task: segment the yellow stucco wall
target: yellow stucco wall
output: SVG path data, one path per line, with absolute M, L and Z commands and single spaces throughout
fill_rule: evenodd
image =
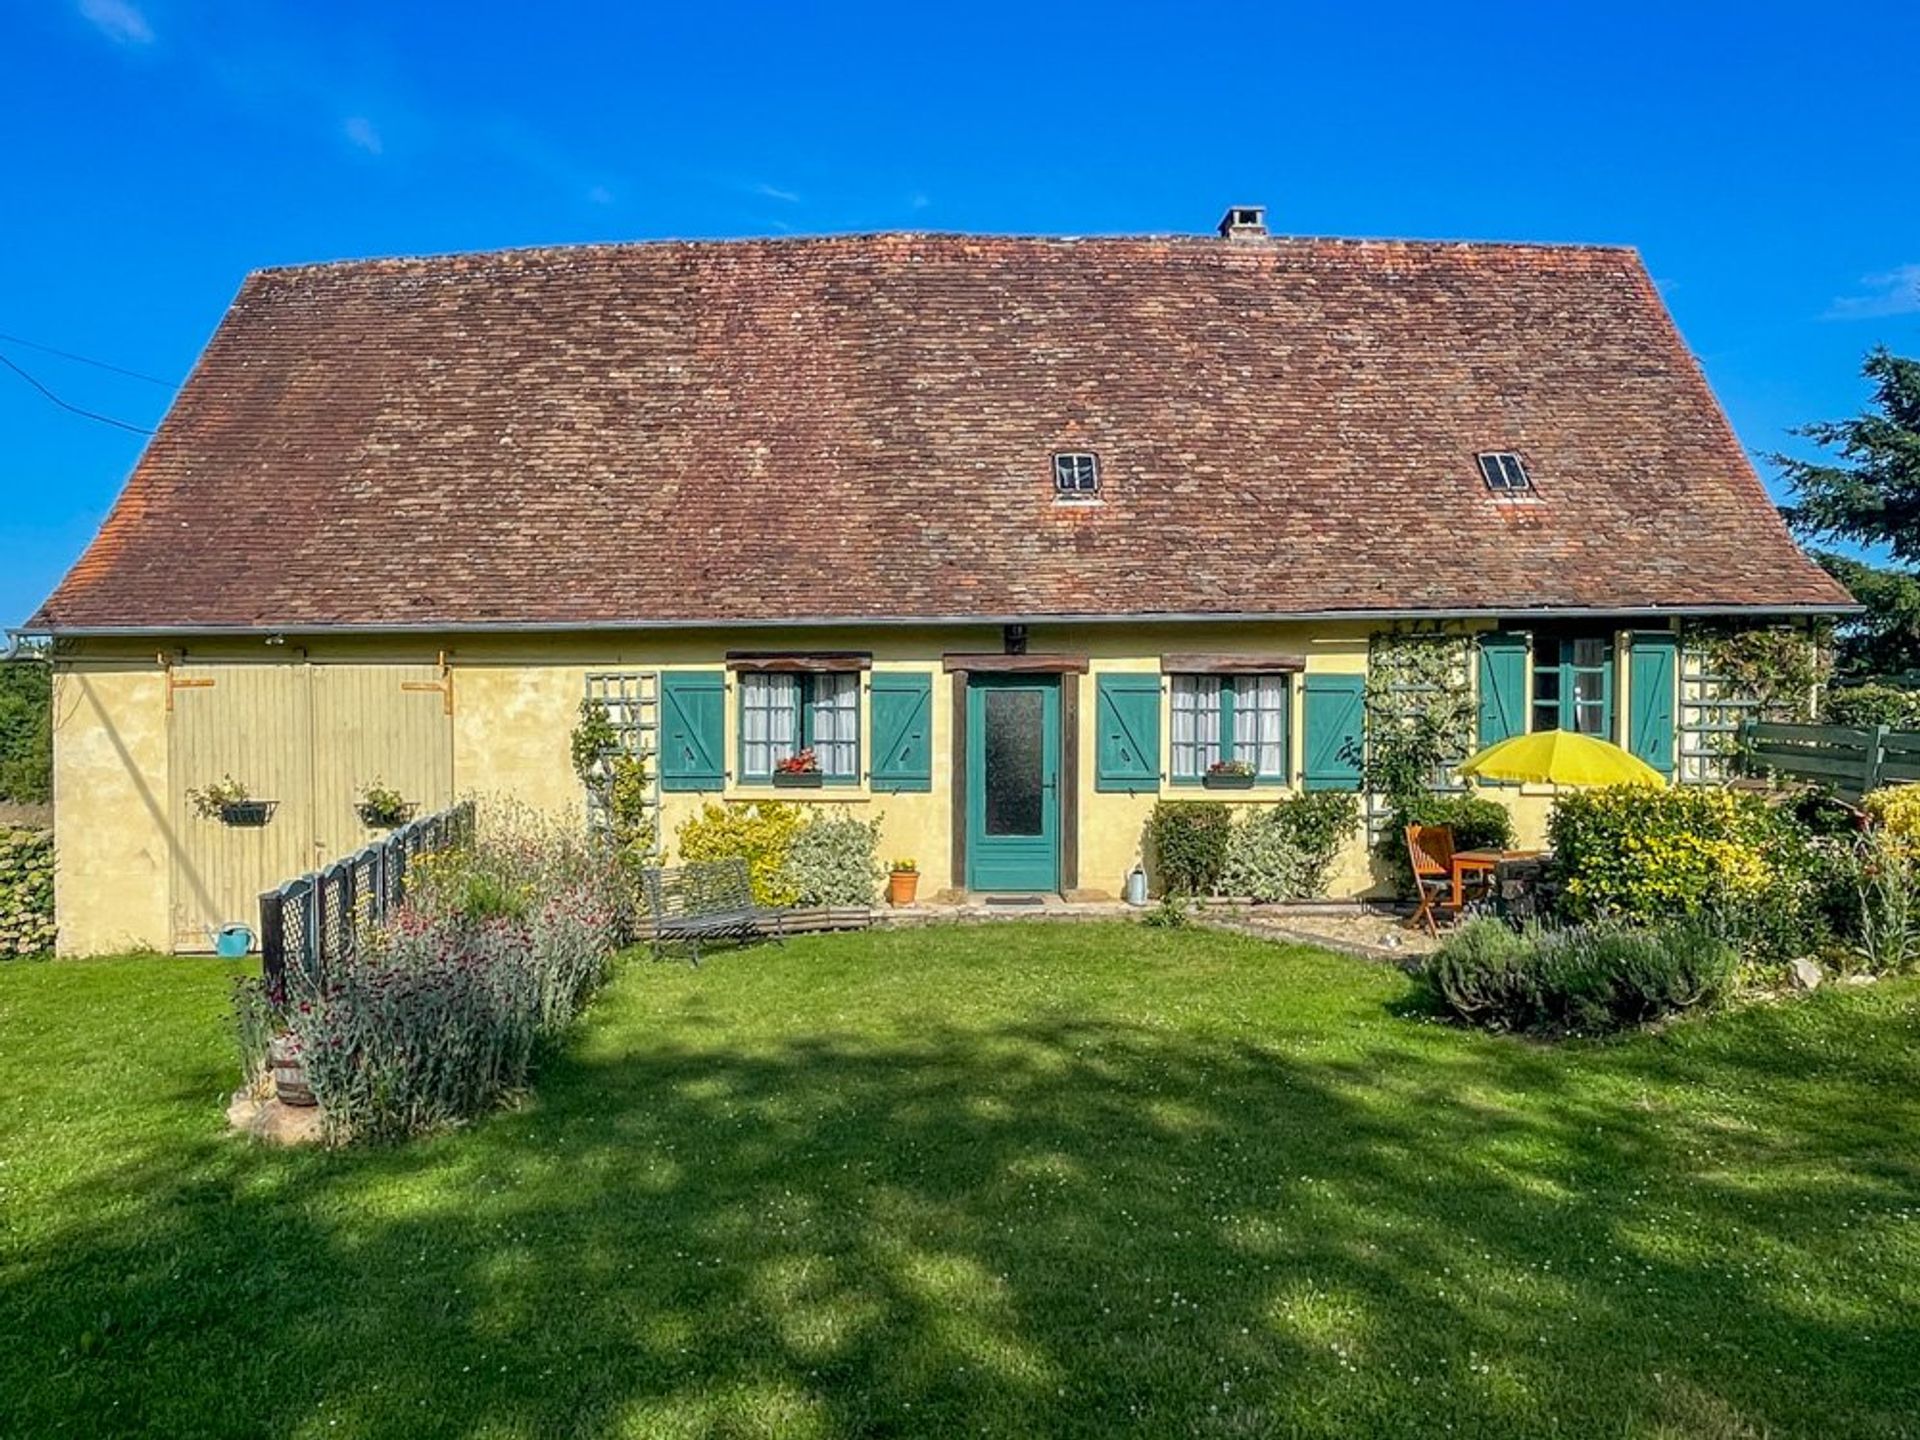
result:
M 729 650 L 865 650 L 876 670 L 909 669 L 932 674 L 932 791 L 875 796 L 865 784 L 832 791 L 818 801 L 882 817 L 882 858 L 914 857 L 927 894 L 950 889 L 953 682 L 940 665 L 948 652 L 996 652 L 1002 639 L 996 626 L 816 630 L 659 631 L 555 636 L 453 635 L 412 638 L 296 637 L 270 649 L 257 638 L 190 642 L 162 648 L 178 664 L 447 663 L 452 688 L 451 741 L 454 793 L 497 802 L 506 798 L 547 812 L 580 812 L 582 795 L 569 763 L 568 741 L 590 671 L 715 669 Z M 61 950 L 71 954 L 169 944 L 169 778 L 166 680 L 152 644 L 95 642 L 65 651 L 57 664 L 55 754 Z M 1135 862 L 1154 795 L 1096 791 L 1097 676 L 1122 671 L 1158 673 L 1161 654 L 1179 652 L 1277 653 L 1304 657 L 1308 673 L 1365 674 L 1371 624 L 1344 624 L 1036 625 L 1029 630 L 1030 650 L 1086 655 L 1091 673 L 1081 678 L 1078 718 L 1079 891 L 1089 895 L 1117 895 Z M 793 792 L 741 786 L 730 774 L 725 793 L 663 795 L 663 832 L 670 846 L 679 826 L 705 804 L 794 799 Z M 1544 786 L 1486 790 L 1514 809 L 1522 843 L 1540 843 L 1553 798 Z M 1333 894 L 1355 896 L 1378 884 L 1359 826 L 1334 871 Z M 1304 749 L 1303 686 L 1292 687 L 1292 770 L 1298 775 Z M 725 744 L 729 772 L 738 753 L 736 677 L 728 676 Z M 1242 792 L 1206 792 L 1235 806 L 1270 802 L 1286 791 L 1269 785 Z M 1615 663 L 1616 718 L 1628 712 L 1625 645 Z M 1163 722 L 1161 771 L 1169 773 L 1170 726 Z M 871 733 L 863 688 L 862 744 Z M 1163 787 L 1161 795 L 1194 796 L 1196 792 Z
M 83 671 L 57 670 L 53 681 L 54 783 L 58 948 L 61 954 L 89 954 L 141 948 L 170 949 L 168 906 L 171 834 L 165 677 L 149 658 L 145 664 L 121 665 L 102 659 Z

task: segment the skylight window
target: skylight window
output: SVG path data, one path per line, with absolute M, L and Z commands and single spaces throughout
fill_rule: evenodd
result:
M 1063 498 L 1085 498 L 1097 495 L 1100 487 L 1097 457 L 1091 452 L 1061 452 L 1052 456 L 1056 496 Z
M 1530 478 L 1519 455 L 1512 452 L 1488 452 L 1477 455 L 1479 467 L 1489 490 L 1498 494 L 1516 494 L 1529 492 L 1532 488 Z

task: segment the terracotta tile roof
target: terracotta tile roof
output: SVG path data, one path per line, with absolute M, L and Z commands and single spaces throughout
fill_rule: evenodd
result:
M 1062 240 L 897 234 L 801 240 L 599 246 L 284 268 L 250 276 L 97 538 L 32 623 L 43 628 L 543 624 L 925 617 L 1844 605 L 1847 597 L 1793 545 L 1634 253 L 1622 249 L 1433 243 L 1145 238 Z M 1055 504 L 1049 458 L 1059 448 L 1098 452 L 1105 494 L 1096 507 Z M 1478 450 L 1521 452 L 1539 489 L 1528 502 L 1494 498 L 1475 469 Z

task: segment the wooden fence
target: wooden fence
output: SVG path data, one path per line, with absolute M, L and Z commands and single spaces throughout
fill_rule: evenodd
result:
M 1866 793 L 1887 784 L 1920 783 L 1920 732 L 1890 730 L 1883 726 L 1869 728 L 1754 722 L 1743 731 L 1742 755 L 1748 770 L 1806 779 L 1829 787 L 1841 796 L 1856 800 Z
M 347 858 L 297 878 L 259 896 L 263 981 L 275 1004 L 284 1002 L 288 963 L 295 965 L 307 984 L 320 985 L 329 962 L 351 951 L 362 926 L 380 922 L 406 899 L 408 866 L 413 859 L 469 842 L 474 830 L 474 803 L 469 801 L 411 822 Z

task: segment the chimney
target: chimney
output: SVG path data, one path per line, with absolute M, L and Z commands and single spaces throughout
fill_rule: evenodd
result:
M 1236 242 L 1263 239 L 1268 236 L 1265 206 L 1240 206 L 1229 207 L 1218 225 L 1218 232 L 1222 238 Z

